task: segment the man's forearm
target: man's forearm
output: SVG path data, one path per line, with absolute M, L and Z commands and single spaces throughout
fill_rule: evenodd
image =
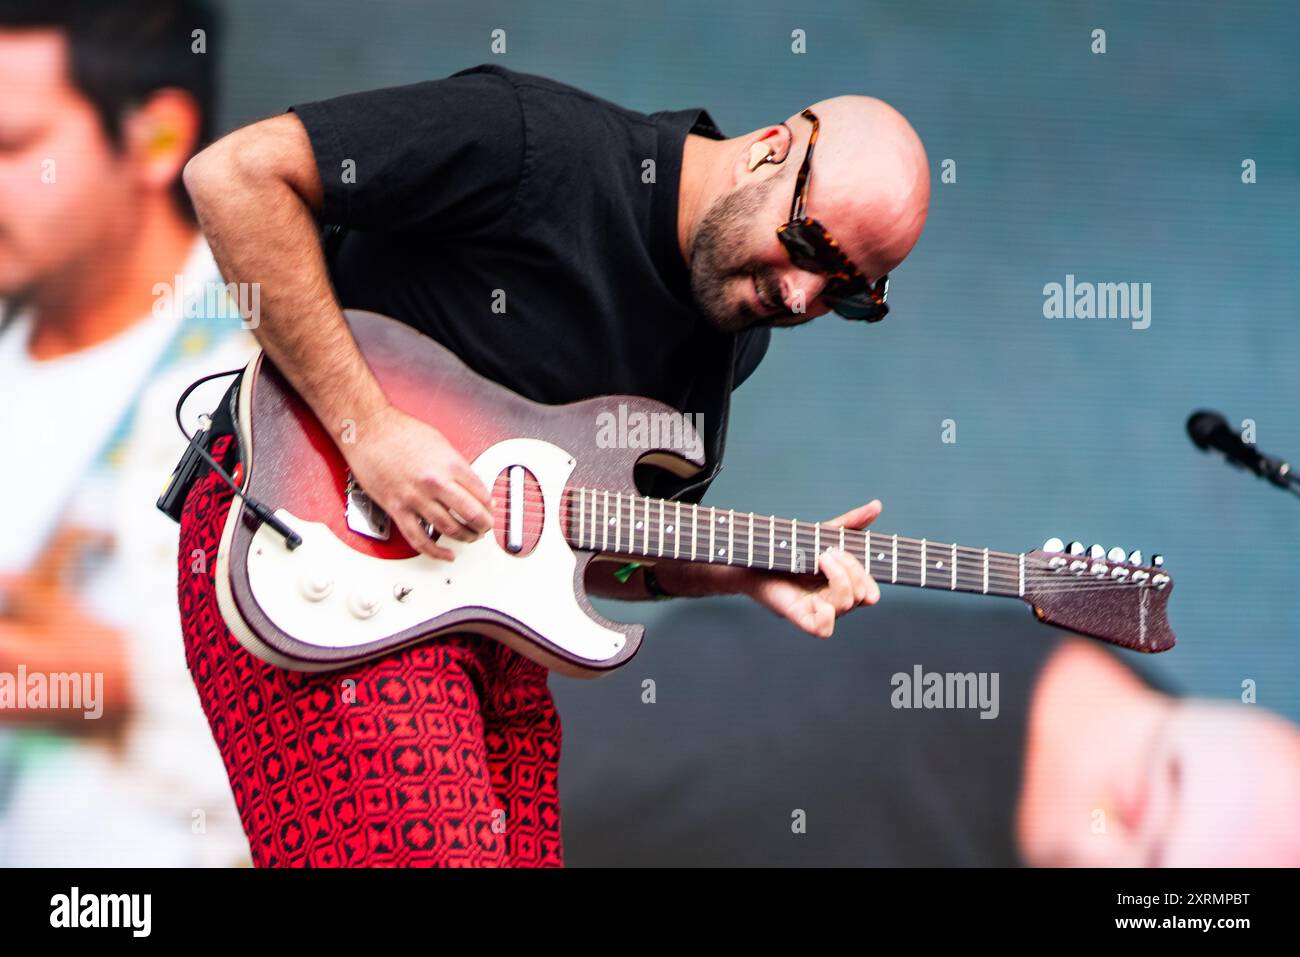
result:
M 357 423 L 388 405 L 382 389 L 362 357 L 346 325 L 330 285 L 313 210 L 320 208 L 322 192 L 314 167 L 304 168 L 312 155 L 305 131 L 295 117 L 285 116 L 231 134 L 191 160 L 185 171 L 185 182 L 216 261 L 227 282 L 260 284 L 261 315 L 253 317 L 253 332 L 261 345 L 336 438 L 348 419 Z

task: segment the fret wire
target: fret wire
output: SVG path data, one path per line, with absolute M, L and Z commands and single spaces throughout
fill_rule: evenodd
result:
M 891 571 L 891 582 L 897 582 L 897 567 L 898 555 L 897 551 L 898 541 L 898 536 L 894 533 L 893 540 Z
M 983 593 L 987 594 L 989 587 L 989 550 L 986 546 L 983 550 Z
M 926 541 L 923 537 L 921 541 L 921 568 L 920 585 L 923 589 L 926 585 L 926 568 L 927 564 L 926 549 Z
M 790 556 L 790 571 L 794 572 L 798 570 L 795 564 L 795 557 L 798 551 L 797 540 L 797 520 L 791 520 L 791 532 L 789 556 Z
M 698 531 L 698 506 L 693 503 L 691 507 L 692 513 L 691 557 L 692 562 L 696 559 Z
M 775 549 L 775 517 L 773 514 L 769 521 L 769 550 L 768 569 L 770 570 L 774 567 Z
M 710 517 L 709 522 L 710 526 L 709 545 L 709 560 L 711 564 L 716 559 L 715 552 L 716 508 L 710 506 Z
M 664 501 L 660 498 L 659 505 L 659 522 L 658 553 L 658 557 L 662 557 L 664 549 Z
M 603 512 L 601 524 L 602 532 L 602 551 L 608 551 L 608 515 L 609 493 L 607 489 L 604 494 L 603 508 Z
M 957 548 L 956 544 L 952 544 L 952 553 L 951 564 L 952 562 L 951 590 L 956 590 L 957 584 Z
M 616 507 L 614 521 L 615 534 L 614 551 L 616 553 L 620 550 L 621 534 L 621 505 L 622 493 L 616 493 L 615 498 L 615 505 Z
M 679 550 L 681 531 L 681 502 L 677 501 L 676 506 L 673 558 L 676 559 L 679 557 Z
M 728 564 L 732 564 L 734 559 L 734 521 L 735 513 L 733 508 L 730 512 L 730 517 L 728 523 L 728 555 L 727 553 Z
M 754 526 L 754 514 L 751 510 L 749 514 L 748 535 L 748 546 L 747 567 L 752 567 L 753 561 L 753 548 Z

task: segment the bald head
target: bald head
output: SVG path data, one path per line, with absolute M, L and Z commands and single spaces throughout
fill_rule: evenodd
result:
M 875 278 L 896 268 L 914 247 L 922 231 L 928 210 L 930 185 L 927 155 L 917 133 L 900 113 L 881 100 L 863 96 L 839 96 L 817 102 L 809 107 L 821 123 L 813 158 L 806 214 L 821 221 L 865 275 Z M 812 123 L 797 113 L 785 122 L 794 133 L 797 146 L 782 175 L 793 184 L 811 135 Z
M 799 170 L 806 156 L 814 125 L 800 112 L 781 122 L 728 140 L 714 141 L 691 135 L 685 145 L 679 205 L 679 239 L 691 270 L 692 290 L 702 311 L 721 327 L 732 331 L 760 324 L 797 325 L 829 310 L 821 299 L 829 277 L 794 266 L 777 236 L 777 228 L 788 219 Z M 929 202 L 929 163 L 918 135 L 901 114 L 881 100 L 862 96 L 838 96 L 811 105 L 820 125 L 811 163 L 805 214 L 819 222 L 861 273 L 873 281 L 897 267 L 914 247 L 924 226 Z

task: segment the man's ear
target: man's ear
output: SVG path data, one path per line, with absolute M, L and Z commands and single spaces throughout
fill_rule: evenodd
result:
M 198 104 L 191 95 L 181 90 L 169 88 L 157 91 L 131 112 L 124 123 L 124 140 L 130 163 L 138 181 L 148 188 L 161 191 L 169 190 L 178 179 L 185 164 L 196 150 L 200 124 L 200 114 Z
M 738 182 L 745 173 L 754 173 L 764 164 L 782 164 L 788 154 L 792 139 L 791 132 L 786 124 L 782 123 L 757 132 L 747 149 L 743 166 L 736 170 Z

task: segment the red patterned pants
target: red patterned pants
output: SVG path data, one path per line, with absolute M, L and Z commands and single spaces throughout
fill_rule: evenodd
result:
M 218 612 L 213 574 L 221 529 L 233 496 L 211 471 L 194 486 L 185 505 L 179 551 L 179 601 L 188 665 L 228 774 L 256 866 L 562 866 L 558 783 L 562 728 L 548 688 L 546 669 L 495 641 L 462 634 L 441 637 L 359 666 L 321 674 L 288 671 L 266 663 L 247 652 L 226 628 Z M 219 461 L 231 440 L 222 438 L 214 450 Z

